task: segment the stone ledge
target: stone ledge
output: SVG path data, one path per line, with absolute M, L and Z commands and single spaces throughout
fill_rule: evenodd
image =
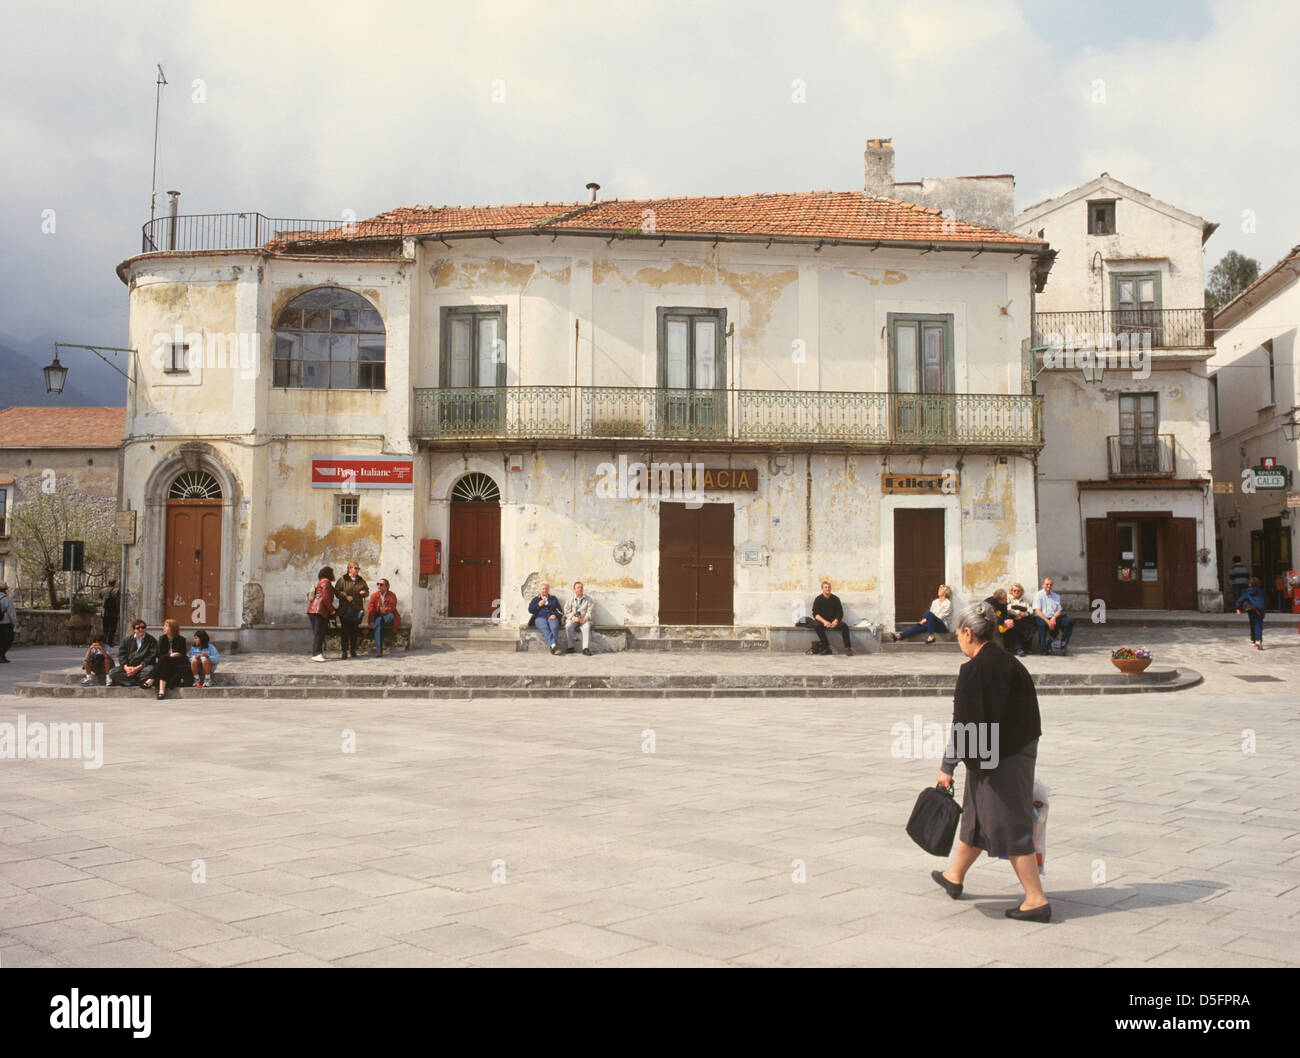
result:
M 956 676 L 917 676 L 874 674 L 855 676 L 672 676 L 660 677 L 570 676 L 409 676 L 349 677 L 343 685 L 323 674 L 319 677 L 275 677 L 259 680 L 220 679 L 220 672 L 210 688 L 180 688 L 172 693 L 182 700 L 261 698 L 309 699 L 394 698 L 469 698 L 624 697 L 628 698 L 719 697 L 948 697 L 955 688 Z M 1120 674 L 1047 674 L 1034 680 L 1040 695 L 1083 695 L 1169 692 L 1188 689 L 1204 682 L 1200 673 L 1190 669 L 1163 669 L 1132 676 Z M 74 674 L 50 673 L 51 682 L 15 684 L 14 693 L 17 697 L 76 698 L 148 701 L 154 692 L 141 688 L 80 687 Z

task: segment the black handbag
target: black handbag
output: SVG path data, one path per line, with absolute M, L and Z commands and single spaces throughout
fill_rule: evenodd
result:
M 951 851 L 962 809 L 956 804 L 952 786 L 945 787 L 938 785 L 922 791 L 918 797 L 906 827 L 907 833 L 918 846 L 932 855 L 946 857 Z

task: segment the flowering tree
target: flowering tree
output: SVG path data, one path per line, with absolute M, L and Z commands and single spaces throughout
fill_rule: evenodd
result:
M 17 563 L 21 596 L 30 604 L 40 590 L 47 594 L 50 608 L 59 606 L 60 590 L 67 590 L 70 596 L 74 585 L 68 583 L 68 575 L 62 571 L 62 545 L 65 540 L 79 540 L 84 542 L 84 570 L 87 584 L 103 583 L 116 567 L 117 553 L 114 538 L 114 502 L 109 498 L 87 496 L 72 488 L 69 481 L 67 487 L 57 487 L 51 492 L 32 490 L 21 496 L 12 513 L 10 550 Z

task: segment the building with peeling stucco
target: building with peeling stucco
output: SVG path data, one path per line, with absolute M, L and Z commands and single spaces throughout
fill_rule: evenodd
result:
M 1202 246 L 1217 226 L 1102 173 L 1097 179 L 1019 212 L 1012 230 L 1049 241 L 1058 254 L 1049 281 L 1036 299 L 1036 384 L 1045 401 L 1045 445 L 1038 466 L 1039 527 L 1038 550 L 1042 574 L 1052 576 L 1063 601 L 1081 613 L 1100 600 L 1112 608 L 1219 611 L 1222 603 L 1216 564 L 1206 363 L 1214 352 L 1204 306 Z
M 1292 611 L 1292 600 L 1278 595 L 1286 573 L 1297 568 L 1295 542 L 1300 493 L 1296 483 L 1296 469 L 1300 464 L 1300 375 L 1296 367 L 1297 334 L 1300 330 L 1300 246 L 1294 247 L 1215 315 L 1215 355 L 1211 363 L 1211 421 L 1220 566 L 1224 572 L 1225 600 L 1230 610 L 1235 601 L 1225 574 L 1239 555 L 1252 576 L 1259 577 L 1273 607 Z
M 968 223 L 910 203 L 853 192 L 622 201 L 595 199 L 584 204 L 399 209 L 356 224 L 277 222 L 249 213 L 230 221 L 221 245 L 177 219 L 177 250 L 145 252 L 122 263 L 139 372 L 129 390 L 125 485 L 142 525 L 127 565 L 150 622 L 172 614 L 190 625 L 197 598 L 213 624 L 239 629 L 242 643 L 275 642 L 279 630 L 306 626 L 304 596 L 318 567 L 358 559 L 370 583 L 388 576 L 417 638 L 448 622 L 493 619 L 520 626 L 541 580 L 565 596 L 579 578 L 595 601 L 598 626 L 789 626 L 828 578 L 854 624 L 915 621 L 944 581 L 961 602 L 984 597 L 997 585 L 1038 580 L 1035 465 L 1042 442 L 1042 398 L 1032 395 L 1031 302 L 1052 261 L 1046 242 Z

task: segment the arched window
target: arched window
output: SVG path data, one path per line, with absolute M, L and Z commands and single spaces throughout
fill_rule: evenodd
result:
M 280 311 L 274 323 L 274 366 L 273 385 L 277 387 L 331 389 L 383 389 L 385 385 L 385 329 L 380 314 L 366 298 L 343 288 L 330 286 L 315 289 L 298 296 Z
M 203 471 L 192 472 L 186 471 L 177 476 L 168 489 L 168 499 L 218 499 L 222 497 L 221 486 L 215 477 L 210 473 Z
M 471 472 L 458 480 L 452 488 L 451 497 L 452 502 L 500 502 L 499 489 L 491 477 L 479 472 Z

